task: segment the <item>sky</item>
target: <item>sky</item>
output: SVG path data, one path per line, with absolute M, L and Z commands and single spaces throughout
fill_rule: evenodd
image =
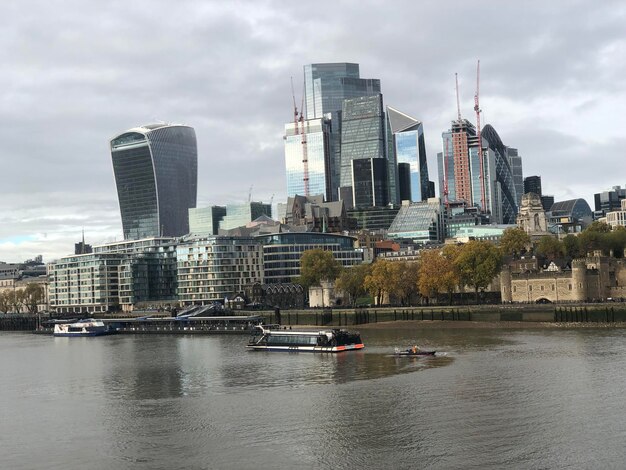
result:
M 59 2 L 28 0 L 0 1 L 0 176 L 0 262 L 20 262 L 42 254 L 45 263 L 72 253 L 84 230 L 86 242 L 95 245 L 122 239 L 121 222 L 108 141 L 123 130 L 154 122 L 183 123 L 195 128 L 198 144 L 198 207 L 246 202 L 251 191 L 252 200 L 286 202 L 283 138 L 284 124 L 293 118 L 292 77 L 298 104 L 302 96 L 303 64 L 329 62 L 359 62 L 362 78 L 380 78 L 385 103 L 424 122 L 430 178 L 438 181 L 436 155 L 441 149 L 441 134 L 456 117 L 455 72 L 459 78 L 461 114 L 474 123 L 473 101 L 476 85 L 476 62 L 480 59 L 481 122 L 492 124 L 506 145 L 520 149 L 525 176 L 541 175 L 544 194 L 553 194 L 559 200 L 584 197 L 593 209 L 593 194 L 626 183 L 625 167 L 626 129 L 626 1 L 537 1 L 319 1 L 315 2 L 172 0 L 66 0 Z

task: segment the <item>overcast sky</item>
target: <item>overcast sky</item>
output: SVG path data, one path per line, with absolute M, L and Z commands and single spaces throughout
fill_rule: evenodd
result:
M 424 122 L 431 181 L 437 179 L 436 153 L 441 149 L 441 134 L 456 116 L 454 72 L 459 74 L 462 115 L 474 122 L 473 101 L 477 58 L 481 60 L 481 94 L 482 122 L 493 124 L 505 144 L 520 149 L 525 176 L 541 174 L 545 194 L 554 194 L 557 200 L 584 197 L 593 208 L 593 193 L 626 183 L 624 164 L 626 141 L 626 3 L 622 1 L 461 1 L 325 2 L 168 0 L 132 1 L 63 1 L 5 0 L 0 3 L 0 157 L 2 181 L 0 203 L 0 261 L 17 262 L 43 254 L 45 263 L 72 252 L 84 226 L 86 242 L 96 244 L 122 239 L 121 223 L 108 142 L 112 136 L 129 128 L 156 121 L 183 123 L 195 127 L 199 153 L 198 206 L 244 202 L 252 185 L 252 200 L 282 202 L 286 197 L 282 128 L 292 117 L 291 76 L 300 102 L 303 64 L 321 62 L 359 62 L 362 78 L 380 78 L 385 103 Z

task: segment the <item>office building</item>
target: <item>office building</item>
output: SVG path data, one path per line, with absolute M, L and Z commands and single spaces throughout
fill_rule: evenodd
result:
M 541 176 L 529 176 L 523 179 L 524 190 L 523 188 L 524 194 L 530 193 L 534 193 L 541 197 L 542 195 L 542 189 Z
M 452 121 L 451 129 L 443 133 L 443 152 L 438 154 L 438 164 L 441 181 L 440 188 L 440 195 L 446 205 L 451 202 L 463 202 L 468 207 L 478 207 L 480 211 L 488 213 L 493 224 L 514 224 L 517 211 L 517 200 L 516 185 L 510 162 L 509 151 L 491 125 L 486 125 L 481 133 L 482 147 L 482 159 L 479 155 L 477 134 L 475 126 L 465 119 Z M 514 148 L 511 153 L 518 154 Z
M 612 211 L 616 211 L 621 209 L 621 201 L 626 199 L 626 188 L 622 188 L 619 186 L 615 186 L 608 190 L 594 194 L 595 216 L 597 218 L 603 216 Z
M 212 207 L 194 208 L 189 208 L 189 231 L 191 235 L 205 236 L 218 234 L 219 224 L 226 214 L 226 207 L 222 206 L 210 206 Z
M 271 218 L 272 214 L 271 209 L 271 204 L 267 204 L 260 202 L 249 202 L 242 204 L 234 204 L 226 206 L 226 214 L 219 224 L 219 230 L 229 230 L 246 225 L 263 215 Z
M 391 146 L 388 155 L 395 153 L 395 157 L 398 167 L 398 186 L 399 200 L 389 202 L 398 203 L 402 200 L 423 201 L 435 195 L 430 193 L 430 188 L 423 126 L 421 122 L 387 105 L 386 111 L 388 135 Z M 408 164 L 410 169 L 408 182 L 403 164 Z
M 385 128 L 385 117 L 383 109 L 382 94 L 368 96 L 344 100 L 342 109 L 341 162 L 340 186 L 344 192 L 349 193 L 346 188 L 351 187 L 353 207 L 365 207 L 386 205 L 389 200 L 389 193 L 394 194 L 394 200 L 398 198 L 395 194 L 395 178 L 396 171 L 394 162 L 388 168 Z M 376 177 L 376 184 L 382 184 L 381 191 L 385 197 L 374 198 L 374 190 L 370 181 Z M 368 168 L 369 173 L 376 176 L 367 177 Z M 393 175 L 387 174 L 391 168 Z M 353 164 L 356 159 L 361 161 Z M 359 193 L 366 190 L 365 194 Z
M 401 206 L 400 209 L 388 230 L 388 237 L 391 239 L 407 239 L 419 244 L 442 243 L 444 239 L 444 212 L 442 203 L 439 198 L 431 198 L 426 201 L 414 202 L 404 201 Z
M 511 170 L 516 196 L 516 206 L 519 211 L 522 196 L 524 193 L 524 183 L 522 162 L 522 158 L 517 149 L 510 147 L 506 147 L 506 153 Z
M 287 183 L 287 194 L 289 198 L 298 195 L 308 196 L 318 194 L 323 194 L 327 200 L 334 200 L 332 189 L 330 141 L 331 137 L 331 121 L 327 118 L 319 118 L 289 123 L 285 125 L 284 143 L 285 147 L 285 159 Z
M 340 146 L 342 131 L 342 108 L 344 100 L 359 97 L 377 95 L 381 92 L 380 79 L 360 79 L 359 65 L 354 63 L 320 63 L 304 65 L 305 99 L 306 106 L 305 115 L 306 120 L 330 118 L 331 127 L 329 143 L 330 159 L 330 177 L 331 197 L 326 200 L 337 200 L 339 194 L 338 190 L 340 182 L 341 150 Z M 316 190 L 309 193 L 315 194 Z
M 124 240 L 164 236 L 182 236 L 189 232 L 188 209 L 196 206 L 197 188 L 197 147 L 194 129 L 188 126 L 164 124 L 152 124 L 128 130 L 109 141 L 122 221 Z

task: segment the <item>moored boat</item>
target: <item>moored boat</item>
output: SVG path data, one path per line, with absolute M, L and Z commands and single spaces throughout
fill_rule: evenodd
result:
M 75 337 L 98 336 L 114 333 L 102 321 L 91 319 L 84 319 L 71 323 L 55 323 L 54 328 L 53 335 L 59 337 Z
M 333 353 L 360 349 L 365 348 L 359 333 L 340 329 L 320 330 L 290 330 L 260 326 L 255 329 L 246 348 L 253 350 L 296 352 L 326 352 Z

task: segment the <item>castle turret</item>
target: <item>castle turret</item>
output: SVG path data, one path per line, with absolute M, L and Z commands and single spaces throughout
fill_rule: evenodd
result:
M 577 259 L 572 261 L 572 301 L 585 301 L 587 298 L 586 271 L 587 271 L 585 259 Z
M 500 277 L 501 297 L 503 303 L 508 303 L 512 302 L 512 289 L 511 272 L 511 268 L 509 264 L 505 264 L 502 269 Z

